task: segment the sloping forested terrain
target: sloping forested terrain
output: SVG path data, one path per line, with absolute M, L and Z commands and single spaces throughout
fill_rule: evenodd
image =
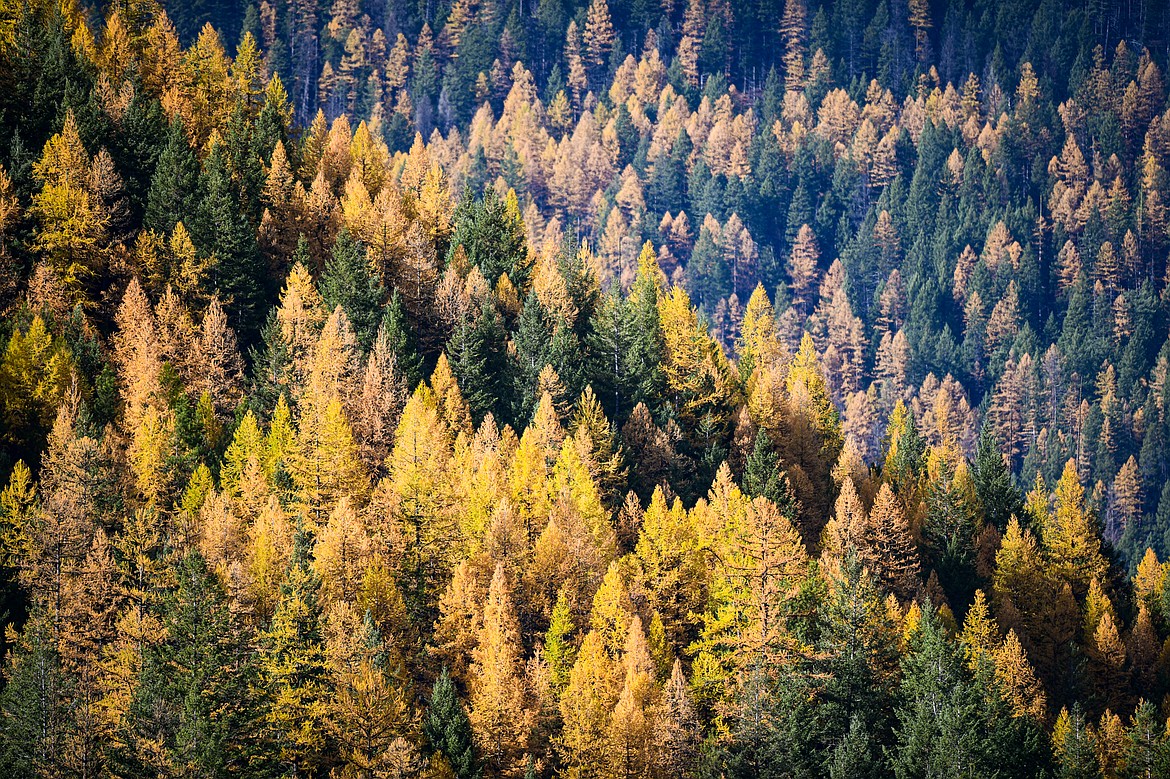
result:
M 1170 309 L 1170 107 L 1167 103 L 1170 3 L 880 0 L 534 0 L 265 0 L 258 2 L 0 0 L 0 607 L 3 611 L 0 774 L 19 777 L 1101 777 L 1170 777 Z

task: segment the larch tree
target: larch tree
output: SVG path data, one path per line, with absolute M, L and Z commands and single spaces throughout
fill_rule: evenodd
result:
M 46 142 L 41 158 L 34 166 L 34 174 L 42 186 L 33 199 L 31 211 L 42 226 L 35 243 L 59 274 L 63 283 L 76 295 L 80 294 L 90 275 L 98 270 L 94 265 L 96 245 L 105 228 L 104 220 L 95 203 L 89 187 L 90 158 L 82 142 L 74 115 L 71 111 L 66 114 L 63 129 Z
M 468 674 L 472 657 L 482 627 L 484 594 L 483 589 L 471 564 L 464 559 L 455 567 L 451 580 L 438 605 L 439 616 L 434 625 L 430 652 L 443 663 L 452 680 L 466 687 L 469 680 Z
M 484 607 L 483 619 L 470 673 L 469 715 L 479 756 L 485 766 L 494 776 L 522 776 L 530 726 L 526 702 L 522 671 L 522 649 L 510 592 L 503 566 L 497 563 Z
M 1028 716 L 1042 722 L 1046 714 L 1046 695 L 1014 630 L 1009 630 L 1001 647 L 994 654 L 995 676 L 1005 697 L 1012 708 L 1013 716 Z
M 803 88 L 805 80 L 805 60 L 807 56 L 807 38 L 808 34 L 807 19 L 807 8 L 804 0 L 786 0 L 780 27 L 780 34 L 784 44 L 783 60 L 785 69 L 785 81 L 788 90 L 797 91 Z
M 702 683 L 710 687 L 711 701 L 724 710 L 733 706 L 735 687 L 743 681 L 748 668 L 763 669 L 772 674 L 802 658 L 802 645 L 789 631 L 785 616 L 787 608 L 796 596 L 807 559 L 805 548 L 793 524 L 769 501 L 760 497 L 749 502 L 733 485 L 723 485 L 719 477 L 712 489 L 711 505 L 715 512 L 726 516 L 726 527 L 714 537 L 711 550 L 717 562 L 713 576 L 696 658 L 695 685 Z
M 264 717 L 276 743 L 279 760 L 290 772 L 313 771 L 324 759 L 329 687 L 319 601 L 320 582 L 311 567 L 309 540 L 303 528 L 298 528 L 292 555 L 270 627 L 260 637 L 260 674 L 267 691 L 268 706 Z
M 618 678 L 618 669 L 606 651 L 601 636 L 592 631 L 585 636 L 570 676 L 570 682 L 561 698 L 560 706 L 564 726 L 557 745 L 567 776 L 584 778 L 605 776 L 611 763 L 608 737 L 611 714 L 620 694 L 621 683 Z
M 400 672 L 396 674 L 386 646 L 368 613 L 348 638 L 345 647 L 330 658 L 331 677 L 335 692 L 330 703 L 329 730 L 338 743 L 345 763 L 340 775 L 355 778 L 407 772 L 421 766 L 422 761 L 414 738 L 418 723 L 410 698 L 409 688 Z
M 899 502 L 888 483 L 882 483 L 865 527 L 865 541 L 873 557 L 869 562 L 875 577 L 884 588 L 904 600 L 910 599 L 919 586 L 920 561 L 917 548 Z
M 585 50 L 585 56 L 590 69 L 596 72 L 608 63 L 609 55 L 614 46 L 615 34 L 608 6 L 606 0 L 592 0 L 587 13 L 583 39 Z
M 793 297 L 793 304 L 803 315 L 811 312 L 813 291 L 819 276 L 819 251 L 814 233 L 806 223 L 800 227 L 792 247 L 789 263 L 789 274 Z M 790 0 L 791 4 L 800 0 Z
M 1073 460 L 1068 460 L 1055 490 L 1055 511 L 1051 521 L 1045 527 L 1042 540 L 1049 569 L 1054 577 L 1071 585 L 1075 594 L 1085 594 L 1093 578 L 1102 579 L 1106 576 L 1107 564 L 1101 550 L 1101 543 Z
M 692 702 L 680 661 L 676 658 L 672 667 L 671 675 L 664 688 L 657 716 L 655 729 L 656 767 L 667 775 L 683 777 L 690 775 L 697 764 L 700 734 L 699 719 Z
M 447 467 L 451 454 L 450 433 L 441 420 L 435 396 L 427 386 L 421 384 L 404 408 L 395 436 L 395 444 L 389 459 L 392 518 L 408 542 L 408 554 L 402 565 L 405 580 L 404 595 L 409 610 L 418 615 L 428 614 L 441 593 L 442 582 L 453 561 L 449 559 L 449 553 L 456 538 L 457 527 L 450 513 L 450 496 L 446 487 Z
M 640 618 L 635 616 L 631 622 L 622 656 L 624 679 L 610 722 L 609 733 L 609 744 L 614 760 L 613 776 L 628 779 L 652 776 L 655 765 L 654 715 L 659 693 L 656 682 L 654 665 L 650 655 Z

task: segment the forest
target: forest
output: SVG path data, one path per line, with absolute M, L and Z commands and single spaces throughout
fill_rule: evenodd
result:
M 1155 779 L 1170 771 L 1170 0 L 112 0 L 0 0 L 0 775 L 17 778 L 590 779 Z

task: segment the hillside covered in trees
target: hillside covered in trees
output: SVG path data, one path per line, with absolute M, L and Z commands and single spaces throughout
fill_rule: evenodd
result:
M 1132 779 L 1170 776 L 1170 456 L 1170 1 L 931 0 L 360 0 L 162 1 L 0 0 L 0 720 L 0 775 L 18 777 L 810 778 L 1025 777 Z

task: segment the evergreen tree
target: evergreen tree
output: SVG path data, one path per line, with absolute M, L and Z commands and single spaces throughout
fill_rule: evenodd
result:
M 122 735 L 124 746 L 115 751 L 115 761 L 123 770 L 198 775 L 225 775 L 245 773 L 271 758 L 260 724 L 262 709 L 251 682 L 255 669 L 248 651 L 248 637 L 229 610 L 227 595 L 201 555 L 193 550 L 183 558 L 176 573 L 177 587 L 164 601 L 162 619 L 166 640 L 147 647 Z
M 215 255 L 212 277 L 213 289 L 221 291 L 229 317 L 229 324 L 247 342 L 251 341 L 260 325 L 261 307 L 265 298 L 264 284 L 254 228 L 245 215 L 245 204 L 241 202 L 237 188 L 233 186 L 221 146 L 216 144 L 204 161 L 198 187 L 198 202 L 194 210 L 192 236 L 198 249 L 205 255 Z
M 400 293 L 396 288 L 384 310 L 380 327 L 395 357 L 397 369 L 402 373 L 409 391 L 413 390 L 423 378 L 422 358 L 418 352 L 414 329 L 410 326 Z
M 511 421 L 506 355 L 506 334 L 500 316 L 489 301 L 484 304 L 475 319 L 464 319 L 457 326 L 448 345 L 452 371 L 471 411 L 473 424 L 478 425 L 489 412 L 493 415 L 498 425 Z
M 27 776 L 60 774 L 64 769 L 63 755 L 72 732 L 69 704 L 72 690 L 71 681 L 62 670 L 60 657 L 50 623 L 43 611 L 36 611 L 30 617 L 18 643 L 5 659 L 5 687 L 0 696 L 0 710 L 6 719 L 0 744 L 0 760 L 16 775 Z
M 1002 532 L 1013 515 L 1019 517 L 1023 517 L 1023 502 L 1019 492 L 1014 485 L 994 435 L 985 428 L 979 439 L 972 475 L 977 497 L 983 510 L 985 520 L 993 525 Z
M 494 287 L 502 274 L 507 274 L 512 284 L 517 290 L 526 291 L 529 283 L 530 264 L 521 216 L 517 207 L 500 198 L 492 189 L 487 189 L 481 198 L 474 197 L 470 191 L 465 191 L 454 216 L 455 229 L 450 241 L 451 253 L 461 245 L 468 260 L 480 270 L 489 284 Z
M 433 688 L 429 705 L 423 719 L 423 733 L 434 755 L 445 760 L 454 776 L 460 779 L 477 779 L 482 773 L 475 756 L 470 721 L 460 702 L 449 673 L 444 668 Z
M 791 519 L 795 518 L 796 512 L 795 500 L 791 492 L 786 475 L 780 470 L 778 457 L 766 432 L 762 429 L 757 432 L 752 451 L 745 463 L 742 484 L 743 492 L 750 497 L 763 497 L 775 504 L 780 511 Z
M 327 309 L 331 311 L 340 306 L 345 312 L 363 351 L 368 350 L 373 341 L 379 322 L 383 318 L 382 307 L 384 292 L 381 282 L 374 273 L 366 256 L 364 249 L 344 227 L 338 235 L 319 282 L 321 297 Z
M 187 220 L 194 210 L 198 190 L 199 166 L 196 156 L 189 145 L 181 117 L 176 117 L 171 124 L 151 180 L 143 219 L 145 227 L 161 235 L 169 235 L 177 222 Z
M 903 675 L 896 714 L 898 722 L 895 728 L 896 748 L 891 760 L 894 775 L 899 778 L 942 776 L 958 777 L 975 773 L 994 772 L 999 764 L 997 755 L 988 753 L 981 727 L 980 702 L 972 681 L 967 675 L 956 648 L 949 642 L 935 610 L 928 603 L 912 638 L 908 652 L 903 662 Z

